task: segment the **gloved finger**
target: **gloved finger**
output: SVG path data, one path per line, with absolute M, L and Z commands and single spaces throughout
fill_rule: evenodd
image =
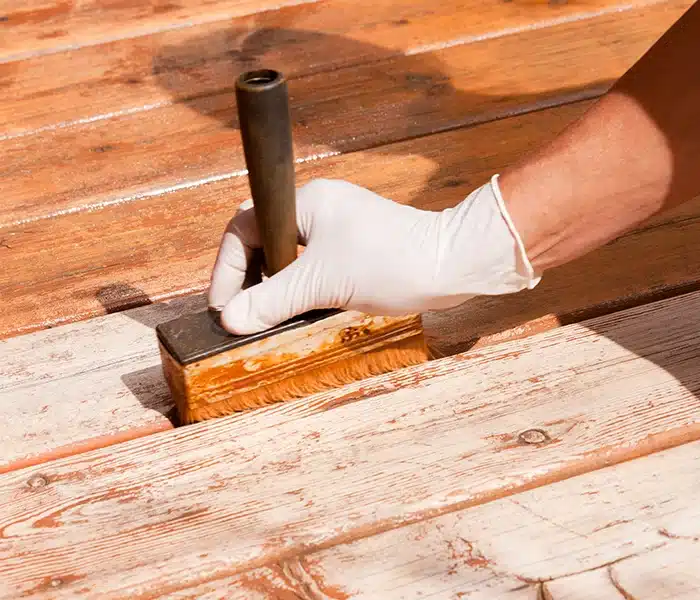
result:
M 290 265 L 273 276 L 250 288 L 237 293 L 224 308 L 221 314 L 221 325 L 229 332 L 240 335 L 255 333 L 266 330 L 295 316 L 314 308 L 319 308 L 317 304 L 319 295 L 316 290 L 318 278 L 315 273 L 317 263 L 308 259 L 307 255 L 303 255 Z
M 250 207 L 239 211 L 229 222 L 223 235 L 215 263 L 212 272 L 208 296 L 209 307 L 219 310 L 225 306 L 243 287 L 251 260 L 253 256 L 253 250 L 262 247 L 255 218 L 254 209 Z

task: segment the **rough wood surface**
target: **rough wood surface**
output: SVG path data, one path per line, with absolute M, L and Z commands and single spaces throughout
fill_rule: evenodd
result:
M 205 0 L 119 0 L 85 0 L 78 2 L 71 0 L 0 0 L 0 62 L 12 61 L 47 53 L 68 51 L 90 44 L 97 45 L 113 40 L 132 37 L 165 30 L 183 28 L 199 23 L 204 23 L 277 8 L 288 5 L 314 2 L 316 0 Z
M 35 130 L 63 128 L 80 121 L 112 118 L 127 111 L 142 111 L 230 89 L 237 74 L 245 69 L 274 66 L 289 78 L 371 62 L 397 55 L 421 53 L 433 48 L 464 44 L 486 38 L 494 38 L 568 21 L 582 20 L 650 4 L 644 0 L 624 3 L 619 0 L 597 0 L 589 2 L 539 3 L 525 5 L 514 2 L 471 0 L 450 0 L 437 3 L 426 0 L 394 0 L 390 2 L 334 0 L 319 3 L 294 5 L 241 17 L 98 45 L 0 65 L 0 124 L 0 137 L 26 135 Z
M 598 95 L 641 56 L 687 7 L 691 0 L 674 1 L 496 38 L 373 62 L 369 64 L 300 77 L 289 82 L 296 160 L 310 160 L 334 153 L 355 151 Z M 244 162 L 237 125 L 234 92 L 200 97 L 146 111 L 6 140 L 1 144 L 5 200 L 0 208 L 0 225 L 26 227 L 34 219 L 86 207 L 100 208 L 106 203 L 130 203 L 138 211 L 135 200 L 179 186 L 195 186 L 212 179 L 243 176 Z M 193 210 L 196 205 L 180 205 L 178 215 Z M 523 60 L 523 48 L 527 48 L 527 60 Z
M 7 543 L 0 548 L 6 598 L 22 593 L 36 597 L 59 579 L 55 597 L 68 597 L 76 590 L 99 589 L 103 598 L 167 592 L 306 551 L 326 547 L 474 505 L 700 438 L 697 394 L 700 389 L 700 294 L 692 294 L 410 369 L 296 403 L 168 431 L 0 476 L 0 513 Z
M 442 600 L 560 600 L 691 599 L 699 596 L 700 541 L 691 537 L 700 526 L 700 511 L 687 501 L 700 493 L 700 478 L 686 477 L 700 466 L 700 443 L 694 443 L 481 505 L 318 552 L 294 557 L 232 577 L 221 579 L 166 596 L 170 598 L 266 598 L 293 597 L 334 600 L 438 598 Z
M 196 296 L 139 308 L 0 342 L 0 414 L 5 425 L 0 432 L 0 473 L 172 428 L 169 416 L 173 404 L 162 374 L 154 328 L 158 323 L 206 308 L 204 298 Z

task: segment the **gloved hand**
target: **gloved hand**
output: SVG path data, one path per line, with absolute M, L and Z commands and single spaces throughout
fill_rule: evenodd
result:
M 474 191 L 457 206 L 439 212 L 422 210 L 394 202 L 356 185 L 341 180 L 316 180 L 297 189 L 297 221 L 300 243 L 306 248 L 298 259 L 282 271 L 245 290 L 241 289 L 253 249 L 261 247 L 253 207 L 242 210 L 231 220 L 222 241 L 213 272 L 209 295 L 209 306 L 221 310 L 222 325 L 233 334 L 248 334 L 264 330 L 296 315 L 315 308 L 344 308 L 376 315 L 390 316 L 444 309 L 456 306 L 476 295 L 500 295 L 534 287 L 541 279 L 533 273 L 521 242 L 507 214 L 494 176 L 490 182 Z

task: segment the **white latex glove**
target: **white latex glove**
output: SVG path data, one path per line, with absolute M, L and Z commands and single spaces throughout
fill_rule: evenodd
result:
M 297 190 L 297 222 L 300 242 L 305 248 L 301 256 L 284 270 L 245 290 L 241 289 L 252 250 L 260 245 L 253 208 L 242 210 L 231 221 L 224 235 L 213 272 L 209 296 L 209 306 L 221 310 L 222 325 L 232 333 L 245 334 L 261 331 L 313 308 L 344 308 L 376 315 L 390 316 L 444 309 L 456 306 L 476 295 L 500 295 L 534 287 L 541 279 L 533 273 L 521 242 L 507 214 L 494 176 L 490 182 L 474 191 L 456 207 L 437 212 L 422 210 L 394 202 L 356 185 L 341 180 L 315 180 Z

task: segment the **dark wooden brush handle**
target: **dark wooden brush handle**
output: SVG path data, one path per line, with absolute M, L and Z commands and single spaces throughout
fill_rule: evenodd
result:
M 252 198 L 262 242 L 267 274 L 271 276 L 291 263 L 297 256 L 297 243 L 295 179 L 291 121 L 286 80 L 282 74 L 273 70 L 257 70 L 244 73 L 236 80 L 236 94 L 239 123 Z

